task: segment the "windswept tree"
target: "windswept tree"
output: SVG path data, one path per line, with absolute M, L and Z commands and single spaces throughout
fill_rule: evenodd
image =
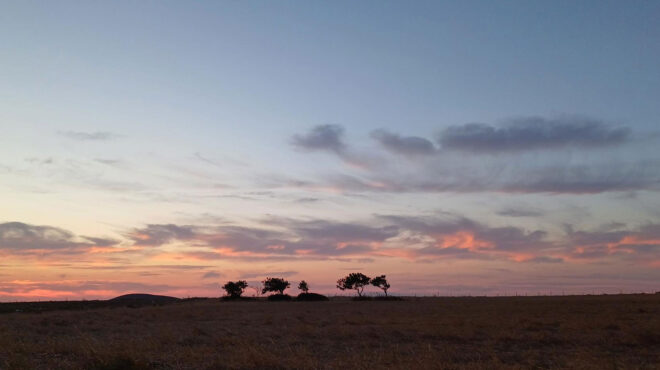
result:
M 279 294 L 284 294 L 284 290 L 290 287 L 290 283 L 286 280 L 282 278 L 267 278 L 263 282 L 262 294 L 269 292 L 279 292 Z
M 306 281 L 302 280 L 298 285 L 298 289 L 304 293 L 307 294 L 309 291 L 309 287 Z
M 365 286 L 369 285 L 370 281 L 369 277 L 361 273 L 351 273 L 345 277 L 338 280 L 337 282 L 337 286 L 341 291 L 348 289 L 355 290 L 360 298 Z
M 372 285 L 381 289 L 384 291 L 386 298 L 387 296 L 387 291 L 390 287 L 390 285 L 386 279 L 386 275 L 381 275 L 371 279 L 371 285 Z
M 229 281 L 224 285 L 222 287 L 231 298 L 238 298 L 242 295 L 244 291 L 248 286 L 247 282 L 244 280 L 240 280 L 235 282 Z

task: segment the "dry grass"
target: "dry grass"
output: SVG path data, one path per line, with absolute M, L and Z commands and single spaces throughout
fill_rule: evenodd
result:
M 68 369 L 72 368 L 109 369 L 317 368 L 321 369 L 408 368 L 486 369 L 491 368 L 589 368 L 593 369 L 660 368 L 660 295 L 618 295 L 613 296 L 477 298 L 411 298 L 405 301 L 361 301 L 335 300 L 327 302 L 222 302 L 215 300 L 184 302 L 169 305 L 137 308 L 98 308 L 86 310 L 33 313 L 12 313 L 0 315 L 0 369 Z

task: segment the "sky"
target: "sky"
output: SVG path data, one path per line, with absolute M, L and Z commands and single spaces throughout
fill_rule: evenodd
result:
M 0 4 L 0 301 L 59 299 L 102 299 L 133 292 L 189 296 L 220 296 L 223 282 L 240 279 L 249 281 L 248 296 L 265 277 L 284 277 L 295 284 L 304 278 L 315 292 L 339 295 L 335 281 L 351 272 L 388 276 L 393 294 L 438 295 L 577 294 L 660 291 L 660 67 L 660 3 L 653 1 L 414 1 L 255 2 L 241 1 L 112 1 L 7 1 Z

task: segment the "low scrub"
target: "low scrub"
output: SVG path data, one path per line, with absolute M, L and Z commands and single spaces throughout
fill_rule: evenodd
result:
M 403 301 L 404 299 L 400 297 L 392 296 L 378 296 L 373 299 L 380 301 Z
M 286 294 L 275 294 L 267 297 L 267 300 L 270 301 L 291 301 L 292 299 L 292 297 L 290 295 Z
M 250 297 L 246 297 L 238 296 L 240 297 L 230 296 L 224 296 L 220 298 L 223 301 L 255 301 L 258 299 Z
M 353 301 L 369 301 L 373 300 L 373 298 L 368 296 L 357 296 L 352 298 Z
M 325 296 L 320 294 L 314 293 L 300 293 L 296 298 L 297 301 L 328 301 L 329 299 Z

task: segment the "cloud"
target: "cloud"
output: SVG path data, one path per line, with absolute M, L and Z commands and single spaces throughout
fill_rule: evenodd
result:
M 53 158 L 52 157 L 42 158 L 32 157 L 30 157 L 25 159 L 26 162 L 28 162 L 32 164 L 43 165 L 50 165 L 54 163 L 55 162 Z
M 339 125 L 329 124 L 315 126 L 308 133 L 300 135 L 294 135 L 291 140 L 291 144 L 298 149 L 308 151 L 326 151 L 333 152 L 337 154 L 344 152 L 346 145 L 343 141 L 344 129 Z
M 273 271 L 271 272 L 254 272 L 244 273 L 240 275 L 240 279 L 245 279 L 262 278 L 269 277 L 278 277 L 287 278 L 299 273 L 296 271 Z
M 426 162 L 417 166 L 413 163 L 406 168 L 394 167 L 380 171 L 372 171 L 360 176 L 341 174 L 329 176 L 316 182 L 309 181 L 296 183 L 288 182 L 287 186 L 319 191 L 346 192 L 436 193 L 445 192 L 467 193 L 486 192 L 519 193 L 576 194 L 594 194 L 613 191 L 660 190 L 660 160 L 644 160 L 632 161 L 604 156 L 591 163 L 580 163 L 579 158 L 573 158 L 572 163 L 552 163 L 560 161 L 553 159 L 546 161 L 551 163 L 528 163 L 522 158 L 509 161 L 495 159 L 480 162 L 439 160 L 430 163 Z
M 51 281 L 40 281 L 24 280 L 22 281 L 0 282 L 0 298 L 8 297 L 33 300 L 40 299 L 59 299 L 77 297 L 88 299 L 91 297 L 108 298 L 128 293 L 136 292 L 163 293 L 173 292 L 179 289 L 181 289 L 170 285 L 160 284 L 147 284 L 138 282 L 122 281 L 85 281 L 73 280 Z
M 605 192 L 629 192 L 639 190 L 660 190 L 660 159 L 649 141 L 636 146 L 621 146 L 632 141 L 631 130 L 625 127 L 613 127 L 595 119 L 566 116 L 554 119 L 531 117 L 512 120 L 500 127 L 482 124 L 470 124 L 450 127 L 441 132 L 438 138 L 441 148 L 437 150 L 430 141 L 419 137 L 399 135 L 382 130 L 373 131 L 372 136 L 387 150 L 407 157 L 405 164 L 379 156 L 378 152 L 357 152 L 354 148 L 346 146 L 342 140 L 344 131 L 340 126 L 319 126 L 306 135 L 296 137 L 301 147 L 334 153 L 346 163 L 358 168 L 361 172 L 340 169 L 317 178 L 286 182 L 279 186 L 303 188 L 314 191 L 347 193 L 352 192 L 432 193 L 447 192 L 467 193 L 482 192 L 568 194 L 593 194 Z M 536 150 L 533 156 L 512 155 L 466 156 L 464 152 L 481 153 L 516 153 Z M 567 148 L 600 148 L 598 155 L 584 150 L 541 150 Z
M 614 255 L 625 256 L 635 258 L 640 258 L 640 256 L 653 257 L 660 255 L 660 224 L 655 224 L 651 223 L 633 230 L 624 228 L 619 224 L 614 225 L 612 230 L 582 231 L 574 231 L 571 227 L 567 227 L 567 236 L 572 250 L 569 257 L 581 259 L 592 259 L 601 258 Z
M 332 241 L 339 240 L 355 242 L 360 242 L 383 241 L 398 234 L 399 230 L 396 226 L 392 226 L 376 227 L 351 223 L 340 223 L 323 220 L 303 221 L 298 221 L 290 220 L 284 223 L 291 230 L 300 236 L 309 239 L 325 241 L 327 240 Z
M 620 145 L 630 140 L 631 129 L 624 127 L 611 127 L 595 119 L 576 117 L 564 117 L 553 119 L 538 117 L 526 117 L 510 121 L 502 127 L 498 127 L 487 124 L 473 123 L 448 127 L 439 134 L 437 140 L 443 150 L 455 150 L 480 153 L 512 152 L 541 149 L 551 149 L 571 146 L 583 148 L 588 147 L 602 147 Z
M 191 240 L 195 238 L 198 232 L 191 226 L 186 225 L 180 226 L 172 224 L 150 224 L 143 228 L 138 228 L 134 229 L 128 233 L 127 237 L 139 245 L 150 246 L 159 246 L 175 240 Z
M 101 158 L 97 158 L 93 160 L 95 161 L 95 162 L 110 166 L 117 166 L 121 164 L 122 162 L 121 160 L 117 159 L 109 159 Z
M 498 215 L 512 217 L 539 217 L 543 215 L 543 212 L 530 208 L 518 208 L 510 207 L 499 210 L 496 212 Z
M 390 215 L 377 217 L 368 221 L 347 223 L 324 220 L 304 220 L 285 218 L 270 218 L 260 221 L 260 226 L 250 227 L 223 225 L 211 227 L 198 227 L 184 226 L 193 234 L 187 232 L 177 240 L 186 240 L 193 249 L 182 254 L 201 260 L 238 258 L 252 260 L 265 259 L 282 261 L 301 259 L 323 260 L 336 259 L 372 259 L 376 257 L 401 258 L 416 260 L 429 258 L 515 259 L 522 262 L 541 256 L 556 258 L 548 252 L 557 246 L 546 240 L 546 232 L 539 230 L 527 230 L 516 227 L 491 227 L 463 217 L 415 217 Z M 167 233 L 165 237 L 153 239 L 166 243 L 178 238 L 172 233 Z M 167 230 L 184 227 L 175 225 L 150 225 L 150 229 L 158 229 L 162 226 Z
M 483 254 L 502 253 L 506 254 L 524 252 L 535 254 L 554 248 L 555 244 L 546 240 L 547 233 L 542 230 L 526 230 L 522 228 L 512 226 L 494 227 L 488 226 L 468 218 L 458 216 L 446 216 L 442 217 L 432 216 L 422 217 L 387 215 L 383 215 L 379 217 L 402 228 L 418 235 L 418 239 L 425 247 L 415 251 L 419 255 L 465 254 L 472 252 Z
M 372 132 L 371 137 L 380 143 L 388 151 L 406 156 L 421 156 L 434 154 L 436 149 L 432 142 L 424 138 L 412 136 L 404 137 L 397 134 L 394 134 L 381 129 Z
M 61 131 L 57 133 L 64 137 L 75 140 L 84 141 L 108 141 L 117 139 L 123 136 L 114 133 L 97 131 L 98 132 L 87 132 L 65 131 Z
M 4 223 L 0 223 L 0 249 L 7 250 L 54 250 L 73 249 L 95 247 L 104 247 L 116 245 L 118 241 L 112 239 L 78 236 L 69 231 L 60 228 L 49 226 L 39 226 L 27 224 L 19 222 L 8 222 Z
M 210 279 L 219 278 L 223 276 L 224 275 L 217 272 L 211 271 L 208 272 L 206 272 L 202 277 L 202 279 Z

